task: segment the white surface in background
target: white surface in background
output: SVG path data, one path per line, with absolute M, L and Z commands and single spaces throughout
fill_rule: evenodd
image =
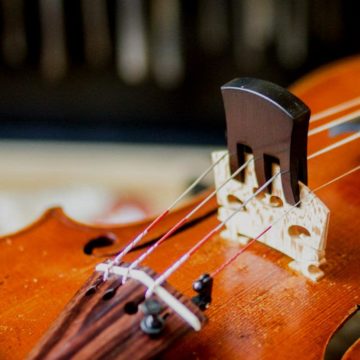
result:
M 129 204 L 116 208 L 119 198 L 140 199 L 143 204 L 149 204 L 151 212 L 156 213 L 162 210 L 181 193 L 188 184 L 210 165 L 210 154 L 213 148 L 208 147 L 132 145 L 55 142 L 0 141 L 0 235 L 16 231 L 36 220 L 48 207 L 61 206 L 69 216 L 82 222 L 91 222 L 95 219 L 104 222 L 124 222 L 138 220 L 144 216 L 141 207 Z M 210 175 L 209 183 L 213 182 Z
M 42 215 L 49 207 L 61 206 L 68 215 L 83 222 L 90 222 L 103 214 L 114 203 L 112 192 L 99 188 L 87 186 L 74 187 L 56 188 L 31 192 L 27 191 L 10 192 L 0 191 L 0 233 L 3 234 L 13 232 L 27 225 Z

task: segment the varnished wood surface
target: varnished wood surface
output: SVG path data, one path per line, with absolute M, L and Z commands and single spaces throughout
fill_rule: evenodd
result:
M 236 263 L 215 277 L 213 303 L 207 312 L 210 321 L 202 331 L 187 337 L 165 352 L 164 359 L 318 359 L 322 357 L 327 342 L 340 323 L 360 302 L 360 256 L 359 217 L 360 204 L 359 193 L 359 174 L 354 174 L 322 190 L 317 194 L 331 210 L 330 225 L 324 279 L 315 284 L 287 269 L 288 258 L 261 244 L 257 243 L 239 257 Z M 145 225 L 138 224 L 110 229 L 93 228 L 70 221 L 60 210 L 51 210 L 34 226 L 16 234 L 0 239 L 0 359 L 21 359 L 28 353 L 59 314 L 69 300 L 91 274 L 94 266 L 101 259 L 85 255 L 82 251 L 84 244 L 90 239 L 109 231 L 118 237 L 112 248 L 103 248 L 102 253 L 118 250 Z M 324 72 L 308 78 L 293 88 L 294 92 L 309 105 L 313 113 L 360 95 L 360 60 L 355 58 L 329 68 Z M 168 281 L 179 290 L 189 294 L 192 281 L 201 274 L 213 270 L 238 250 L 240 246 L 215 236 Z M 309 185 L 312 189 L 359 164 L 359 141 L 355 142 L 309 161 Z M 156 271 L 161 272 L 212 228 L 218 222 L 213 215 L 176 235 L 162 245 L 145 263 Z M 309 139 L 309 154 L 333 142 L 324 132 Z M 171 216 L 150 235 L 155 238 L 185 213 L 185 209 Z M 211 202 L 204 213 L 214 210 L 215 204 Z M 133 259 L 139 252 L 128 255 L 126 261 Z M 324 123 L 320 121 L 310 127 Z
M 16 234 L 7 236 L 0 239 L 0 359 L 23 359 L 44 334 L 47 329 L 60 314 L 64 307 L 81 287 L 93 272 L 95 266 L 106 258 L 105 254 L 116 252 L 143 229 L 144 223 L 138 223 L 128 226 L 120 226 L 112 229 L 106 228 L 85 226 L 69 219 L 60 209 L 50 209 L 38 222 Z M 82 251 L 88 241 L 104 234 L 117 238 L 114 245 L 94 252 L 97 256 L 88 256 Z M 153 231 L 143 242 L 147 242 L 159 237 L 174 222 L 184 216 L 199 200 L 195 199 L 179 212 L 164 219 L 163 226 Z M 205 217 L 214 212 L 216 202 L 212 202 L 196 215 L 201 218 Z M 138 252 L 128 257 L 128 259 L 134 258 Z M 155 266 L 153 268 L 162 269 L 163 268 Z

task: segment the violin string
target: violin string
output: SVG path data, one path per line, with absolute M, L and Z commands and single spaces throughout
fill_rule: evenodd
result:
M 154 282 L 152 286 L 147 289 L 145 296 L 147 299 L 151 296 L 155 288 L 160 285 L 170 276 L 185 262 L 203 245 L 217 232 L 229 221 L 237 214 L 244 209 L 245 206 L 266 188 L 275 180 L 275 178 L 281 174 L 283 174 L 286 172 L 279 171 L 274 175 L 260 187 L 247 199 L 241 204 L 239 208 L 234 211 L 234 212 L 221 222 L 209 232 L 200 240 L 189 250 L 184 254 L 158 277 Z
M 314 198 L 316 192 L 330 185 L 351 174 L 359 170 L 360 170 L 360 165 L 359 165 L 346 172 L 341 175 L 334 178 L 312 190 L 311 193 L 306 196 L 305 199 L 300 200 L 292 206 L 278 218 L 274 221 L 261 232 L 257 236 L 251 240 L 242 248 L 231 257 L 225 262 L 212 272 L 210 276 L 214 277 L 224 270 L 227 267 L 231 264 L 244 252 L 254 243 L 277 224 L 279 221 L 285 217 L 296 208 L 300 203 L 306 204 L 310 204 Z M 308 197 L 310 197 L 309 201 L 305 202 Z
M 266 233 L 279 221 L 291 211 L 299 205 L 304 200 L 300 200 L 294 205 L 278 219 L 273 222 L 272 224 L 267 227 L 253 239 L 249 242 L 232 257 L 219 267 L 211 273 L 212 278 L 215 276 L 233 262 L 238 256 L 244 252 L 256 241 Z M 350 136 L 327 147 L 317 152 L 310 155 L 307 159 L 311 159 L 323 154 L 343 145 L 360 137 L 360 132 Z M 311 193 L 314 195 L 314 193 L 324 188 L 345 177 L 359 170 L 360 166 L 357 166 L 341 175 L 330 180 L 314 189 Z M 313 201 L 311 199 L 309 202 Z
M 140 241 L 148 234 L 150 230 L 156 226 L 185 196 L 189 194 L 202 179 L 209 174 L 209 172 L 218 164 L 215 162 L 198 177 L 178 198 L 176 198 L 172 204 L 156 218 L 132 241 L 128 245 L 123 251 L 119 252 L 111 263 L 115 264 L 119 263 L 123 256 L 124 256 Z M 355 106 L 360 104 L 360 97 L 358 97 L 330 108 L 311 117 L 311 121 L 316 121 L 328 116 Z M 320 126 L 309 131 L 308 135 L 311 136 L 325 130 L 354 119 L 360 115 L 360 111 L 356 111 L 346 115 L 327 124 Z M 349 141 L 355 140 L 358 136 L 356 134 L 354 139 L 350 137 Z M 221 158 L 217 160 L 219 162 L 223 159 Z M 226 152 L 223 156 L 227 156 Z M 104 277 L 107 277 L 107 272 Z
M 153 245 L 145 252 L 128 267 L 128 272 L 134 268 L 138 265 L 151 253 L 163 242 L 177 230 L 181 226 L 202 206 L 224 186 L 229 180 L 237 175 L 243 170 L 241 166 L 237 171 L 218 188 L 215 190 L 195 208 L 176 224 L 162 237 Z M 308 156 L 309 160 L 330 151 L 354 140 L 360 137 L 360 133 L 356 133 L 329 146 L 319 151 Z M 254 160 L 254 158 L 250 158 L 242 167 L 246 167 L 250 161 Z M 127 277 L 126 274 L 123 278 L 123 282 L 126 282 Z M 112 261 L 111 267 L 114 263 Z M 109 274 L 107 272 L 106 276 Z M 223 159 L 224 157 L 219 158 Z M 214 163 L 217 164 L 218 162 Z
M 202 203 L 182 219 L 151 247 L 129 266 L 129 271 L 134 268 L 138 265 L 151 253 L 180 227 L 198 210 L 208 201 L 215 195 L 220 188 L 226 184 L 225 182 L 222 186 L 209 195 Z M 353 119 L 360 115 L 360 110 L 333 121 L 330 123 L 320 127 L 316 128 L 309 132 L 309 136 L 324 130 L 338 125 L 345 122 Z M 314 158 L 331 150 L 341 146 L 345 144 L 355 140 L 360 137 L 360 133 L 355 133 L 350 136 L 335 143 L 310 155 L 308 159 Z M 237 176 L 236 172 L 233 176 Z M 126 282 L 126 275 L 124 279 Z
M 213 191 L 203 200 L 194 208 L 191 210 L 171 228 L 157 241 L 140 256 L 134 261 L 132 263 L 128 268 L 127 274 L 131 270 L 137 266 L 148 256 L 160 245 L 174 233 L 178 229 L 182 226 L 199 210 L 225 186 L 229 181 L 233 179 L 243 171 L 252 161 L 257 160 L 253 157 L 248 160 L 241 166 L 227 179 L 218 187 Z M 127 279 L 126 274 L 123 278 L 123 284 Z
M 309 130 L 308 135 L 309 136 L 311 136 L 321 132 L 325 130 L 327 130 L 344 123 L 357 119 L 360 115 L 360 109 L 349 114 L 347 114 L 341 117 L 316 128 Z
M 159 285 L 163 282 L 186 261 L 188 260 L 188 258 L 210 238 L 218 231 L 217 227 L 212 230 L 191 249 L 186 253 L 177 261 L 172 265 L 161 275 L 157 279 L 152 287 L 148 289 L 146 293 L 148 297 L 152 294 L 154 288 Z M 308 156 L 308 159 L 312 159 L 318 156 L 326 153 L 330 151 L 346 144 L 360 137 L 360 132 L 350 136 L 331 145 L 319 151 Z M 257 191 L 249 200 L 243 203 L 241 207 L 234 212 L 231 216 L 233 216 L 237 213 L 259 192 L 268 185 L 267 183 L 273 181 L 271 180 L 282 172 L 279 172 L 271 178 L 260 188 Z M 350 170 L 350 171 L 340 176 L 339 175 L 339 179 L 344 176 L 348 175 L 354 171 Z M 270 229 L 266 228 L 260 235 L 261 236 L 266 233 Z M 218 225 L 219 229 L 223 226 L 223 222 Z M 319 187 L 314 190 L 318 190 L 321 188 Z M 225 222 L 230 220 L 229 219 L 225 219 Z M 358 169 L 355 167 L 354 172 Z M 357 137 L 354 136 L 357 135 Z
M 360 132 L 358 132 L 354 134 L 331 145 L 314 153 L 309 156 L 308 157 L 308 161 L 309 160 L 326 153 L 330 151 L 346 144 L 359 138 L 360 136 Z M 108 276 L 110 270 L 112 266 L 116 264 L 115 261 L 113 261 L 109 263 L 108 271 L 104 272 L 104 280 L 106 280 Z M 215 167 L 225 156 L 227 154 L 224 154 L 221 158 L 216 161 L 211 168 Z M 133 266 L 134 263 L 130 265 L 132 269 L 133 268 L 141 262 L 149 253 L 146 253 L 146 256 L 142 258 L 141 259 L 140 261 L 137 261 L 135 266 Z M 173 231 L 171 233 L 167 233 L 167 237 L 171 235 Z M 247 161 L 249 162 L 255 158 L 252 158 Z M 152 251 L 157 247 L 155 247 L 150 251 Z M 156 220 L 156 219 L 152 222 L 153 224 Z M 243 164 L 247 166 L 247 163 Z M 157 219 L 161 217 L 161 215 L 160 215 Z M 219 189 L 215 190 L 218 191 Z M 208 237 L 211 237 L 211 233 L 210 236 Z M 267 231 L 266 229 L 265 232 Z
M 314 122 L 318 121 L 327 117 L 335 114 L 345 110 L 349 109 L 358 105 L 360 105 L 360 97 L 357 97 L 347 101 L 339 104 L 317 113 L 311 116 L 310 121 L 311 123 Z
M 208 168 L 164 211 L 157 217 L 137 236 L 120 252 L 115 256 L 114 260 L 109 262 L 109 268 L 115 264 L 118 264 L 122 258 L 156 226 L 162 219 L 166 217 L 169 213 L 185 196 L 189 194 L 202 179 L 209 174 L 212 169 L 224 158 L 229 155 L 226 153 L 221 157 Z M 360 104 L 360 97 L 359 97 L 340 104 L 326 110 L 311 117 L 311 121 L 316 121 L 328 116 Z M 309 136 L 313 135 L 322 131 L 352 120 L 360 115 L 360 111 L 356 111 L 351 113 L 322 126 L 316 128 L 309 131 Z M 308 159 L 313 158 L 326 152 L 350 142 L 360 137 L 360 133 L 356 133 L 346 138 L 339 141 L 309 156 Z M 161 239 L 156 243 L 142 256 L 140 261 L 135 261 L 135 265 L 130 267 L 132 268 L 136 266 L 167 238 L 182 225 L 185 224 L 180 221 L 180 225 L 176 227 L 173 231 L 169 231 L 164 235 L 167 235 L 165 239 Z M 108 278 L 109 271 L 104 273 L 104 280 Z M 187 218 L 183 221 L 186 222 Z
M 177 197 L 169 207 L 158 216 L 139 234 L 131 241 L 128 244 L 125 248 L 116 255 L 114 259 L 109 264 L 109 270 L 112 265 L 118 264 L 123 257 L 139 242 L 163 219 L 167 216 L 172 209 L 186 196 L 194 189 L 196 185 L 212 171 L 216 165 L 220 163 L 226 156 L 232 156 L 226 153 L 222 156 L 202 173 L 186 190 Z M 104 273 L 104 280 L 108 278 L 109 271 Z
M 360 131 L 346 137 L 345 138 L 334 143 L 312 154 L 307 157 L 308 160 L 312 159 L 320 155 L 322 155 L 332 150 L 340 147 L 353 141 L 357 140 L 360 136 Z

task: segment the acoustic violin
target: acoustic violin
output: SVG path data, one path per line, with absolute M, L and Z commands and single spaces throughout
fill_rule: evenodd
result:
M 325 67 L 297 82 L 289 91 L 267 81 L 248 78 L 234 79 L 222 87 L 227 129 L 227 149 L 212 153 L 212 165 L 161 214 L 152 219 L 121 226 L 89 226 L 70 219 L 58 208 L 50 209 L 38 220 L 23 230 L 0 238 L 0 359 L 139 359 L 157 358 L 174 359 L 360 359 L 359 333 L 352 331 L 345 346 L 332 357 L 331 346 L 336 335 L 358 312 L 360 301 L 360 252 L 359 219 L 360 132 L 358 119 L 360 115 L 360 57 L 354 57 Z M 215 187 L 177 206 L 200 180 L 211 173 L 214 177 Z

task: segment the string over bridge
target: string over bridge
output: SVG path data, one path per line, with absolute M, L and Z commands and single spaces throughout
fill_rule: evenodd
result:
M 329 217 L 329 210 L 311 191 L 307 186 L 307 134 L 310 111 L 304 103 L 286 90 L 269 82 L 255 79 L 244 78 L 231 81 L 222 87 L 222 91 L 225 108 L 227 126 L 228 152 L 236 152 L 237 156 L 220 161 L 214 170 L 216 188 L 242 163 L 254 159 L 241 176 L 231 180 L 216 193 L 219 206 L 218 217 L 221 222 L 233 215 L 226 223 L 226 229 L 222 233 L 223 237 L 246 244 L 260 233 L 276 219 L 282 218 L 258 240 L 293 258 L 289 266 L 314 281 L 322 277 L 323 273 L 318 267 L 325 262 L 326 239 Z M 281 177 L 276 178 L 267 189 L 243 207 L 245 201 L 274 174 L 281 172 Z M 212 154 L 213 163 L 224 155 L 223 150 Z M 311 202 L 303 202 L 309 195 L 313 196 Z M 297 205 L 291 212 L 288 210 Z

